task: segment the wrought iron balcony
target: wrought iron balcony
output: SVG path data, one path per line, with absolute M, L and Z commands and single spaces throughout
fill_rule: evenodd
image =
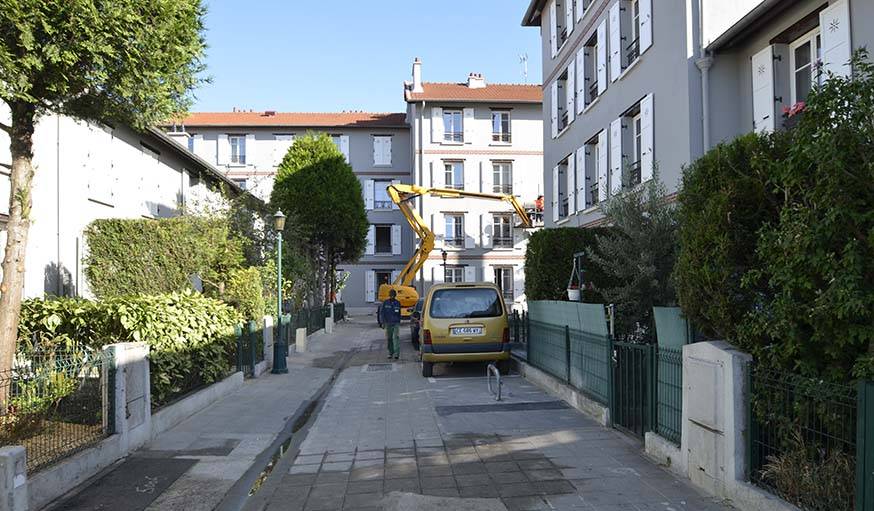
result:
M 628 184 L 629 188 L 633 187 L 641 183 L 641 161 L 637 161 L 632 163 L 628 167 Z
M 630 64 L 639 57 L 640 53 L 640 43 L 639 38 L 636 38 L 627 46 L 626 51 L 627 64 Z

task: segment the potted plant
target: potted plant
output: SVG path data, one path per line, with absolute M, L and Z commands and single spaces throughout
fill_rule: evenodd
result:
M 581 292 L 580 288 L 578 284 L 569 284 L 567 290 L 568 300 L 573 302 L 577 302 L 581 301 Z

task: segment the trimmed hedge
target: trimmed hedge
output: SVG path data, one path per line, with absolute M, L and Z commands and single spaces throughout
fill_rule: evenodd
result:
M 537 231 L 530 237 L 525 258 L 525 282 L 526 296 L 528 300 L 560 300 L 567 299 L 566 291 L 568 282 L 573 266 L 574 253 L 586 253 L 587 248 L 595 247 L 597 235 L 609 232 L 610 228 L 574 228 L 566 227 Z M 604 301 L 598 289 L 609 287 L 610 282 L 600 268 L 588 261 L 588 256 L 583 255 L 584 284 L 582 297 L 585 302 L 596 303 Z
M 192 292 L 183 292 L 153 296 L 139 295 L 113 298 L 100 301 L 66 298 L 50 300 L 33 299 L 23 302 L 19 327 L 20 347 L 32 347 L 32 341 L 60 343 L 71 339 L 95 349 L 114 342 L 139 341 L 147 343 L 150 348 L 152 406 L 159 406 L 195 387 L 217 381 L 227 375 L 234 352 L 234 327 L 241 319 L 236 310 L 221 302 Z

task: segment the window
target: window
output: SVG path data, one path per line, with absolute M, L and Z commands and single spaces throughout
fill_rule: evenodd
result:
M 510 121 L 510 111 L 492 111 L 492 142 L 500 142 L 509 143 L 511 142 Z
M 568 163 L 569 159 L 565 158 L 558 166 L 558 184 L 557 182 L 558 193 L 557 197 L 558 201 L 558 215 L 560 219 L 568 217 L 569 213 L 569 198 L 567 186 L 568 182 L 567 176 L 568 170 Z
M 640 4 L 639 0 L 632 0 L 631 5 L 631 12 L 630 35 L 631 41 L 626 48 L 626 62 L 630 64 L 639 57 L 640 51 Z
M 452 110 L 444 109 L 443 112 L 444 134 L 444 141 L 453 142 L 463 142 L 463 114 L 462 110 Z
M 808 94 L 814 85 L 819 85 L 819 65 L 821 61 L 821 42 L 819 29 L 815 29 L 794 42 L 790 46 L 790 64 L 792 73 L 791 80 L 791 96 L 793 104 L 802 101 L 806 101 Z
M 584 107 L 592 103 L 607 89 L 607 27 L 606 20 L 602 20 L 590 39 L 585 44 L 583 51 L 582 74 L 584 78 L 584 84 L 578 87 L 578 94 L 583 94 Z
M 569 112 L 567 106 L 568 98 L 567 94 L 569 93 L 567 85 L 568 77 L 568 70 L 566 69 L 559 77 L 557 81 L 558 94 L 557 95 L 558 121 L 557 129 L 560 132 L 568 126 L 569 122 Z
M 585 203 L 589 206 L 593 206 L 599 204 L 599 187 L 600 181 L 599 172 L 605 174 L 605 181 L 603 184 L 606 188 L 606 154 L 607 148 L 601 146 L 600 142 L 601 138 L 607 138 L 599 135 L 589 140 L 585 146 L 585 177 L 586 183 L 585 187 L 586 199 Z M 602 164 L 605 168 L 599 169 Z
M 629 168 L 629 174 L 628 185 L 631 187 L 635 186 L 641 182 L 641 153 L 642 149 L 641 138 L 641 115 L 639 112 L 633 116 L 631 121 L 632 135 L 632 161 L 628 164 Z
M 193 135 L 192 135 L 188 137 L 187 142 L 187 147 L 188 151 L 193 153 L 194 151 L 194 139 Z
M 247 179 L 243 178 L 235 178 L 231 180 L 236 184 L 243 190 L 247 190 Z
M 493 240 L 493 246 L 497 248 L 513 248 L 513 230 L 512 215 L 494 215 L 493 220 L 493 231 L 494 235 Z
M 233 164 L 237 164 L 242 165 L 246 164 L 246 137 L 241 135 L 232 135 L 228 137 L 231 149 L 230 162 Z
M 585 92 L 586 96 L 585 103 L 587 105 L 591 104 L 599 95 L 599 87 L 597 75 L 598 65 L 599 42 L 597 39 L 597 35 L 594 35 L 586 45 L 584 49 L 585 53 Z
M 374 165 L 387 166 L 391 166 L 392 160 L 391 148 L 392 136 L 373 136 L 374 156 Z
M 444 282 L 451 283 L 464 282 L 464 266 L 448 266 L 448 265 L 444 267 Z
M 393 183 L 389 180 L 374 180 L 374 209 L 392 209 L 392 201 L 387 192 L 387 187 Z
M 514 301 L 514 288 L 513 267 L 494 267 L 494 282 L 501 290 L 503 296 L 506 301 Z
M 392 271 L 388 270 L 375 270 L 374 272 L 375 276 L 375 280 L 377 284 L 377 292 L 380 285 L 386 284 L 390 284 L 392 281 Z
M 392 254 L 392 232 L 391 225 L 387 224 L 384 225 L 380 224 L 375 225 L 375 254 Z
M 504 309 L 497 293 L 493 288 L 474 287 L 466 288 L 452 288 L 440 289 L 434 292 L 428 304 L 430 317 L 442 319 L 457 318 L 472 318 L 497 317 L 504 314 Z
M 464 234 L 463 215 L 459 214 L 449 214 L 445 216 L 445 232 L 444 243 L 446 247 L 462 248 L 464 245 Z
M 513 188 L 512 163 L 508 162 L 493 162 L 493 193 L 505 194 L 509 195 L 513 193 Z
M 464 169 L 463 162 L 457 161 L 452 162 L 444 162 L 444 183 L 446 188 L 464 190 Z

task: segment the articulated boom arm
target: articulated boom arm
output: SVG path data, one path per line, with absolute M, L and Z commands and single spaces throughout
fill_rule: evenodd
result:
M 414 198 L 427 195 L 442 198 L 452 198 L 467 197 L 501 201 L 506 202 L 512 206 L 525 227 L 532 227 L 532 222 L 527 212 L 513 195 L 480 193 L 454 189 L 425 187 L 415 185 L 399 184 L 393 184 L 387 187 L 388 194 L 404 215 L 413 230 L 422 241 L 393 284 L 397 285 L 410 286 L 417 272 L 421 269 L 434 247 L 435 236 L 421 216 L 416 212 L 411 203 Z

